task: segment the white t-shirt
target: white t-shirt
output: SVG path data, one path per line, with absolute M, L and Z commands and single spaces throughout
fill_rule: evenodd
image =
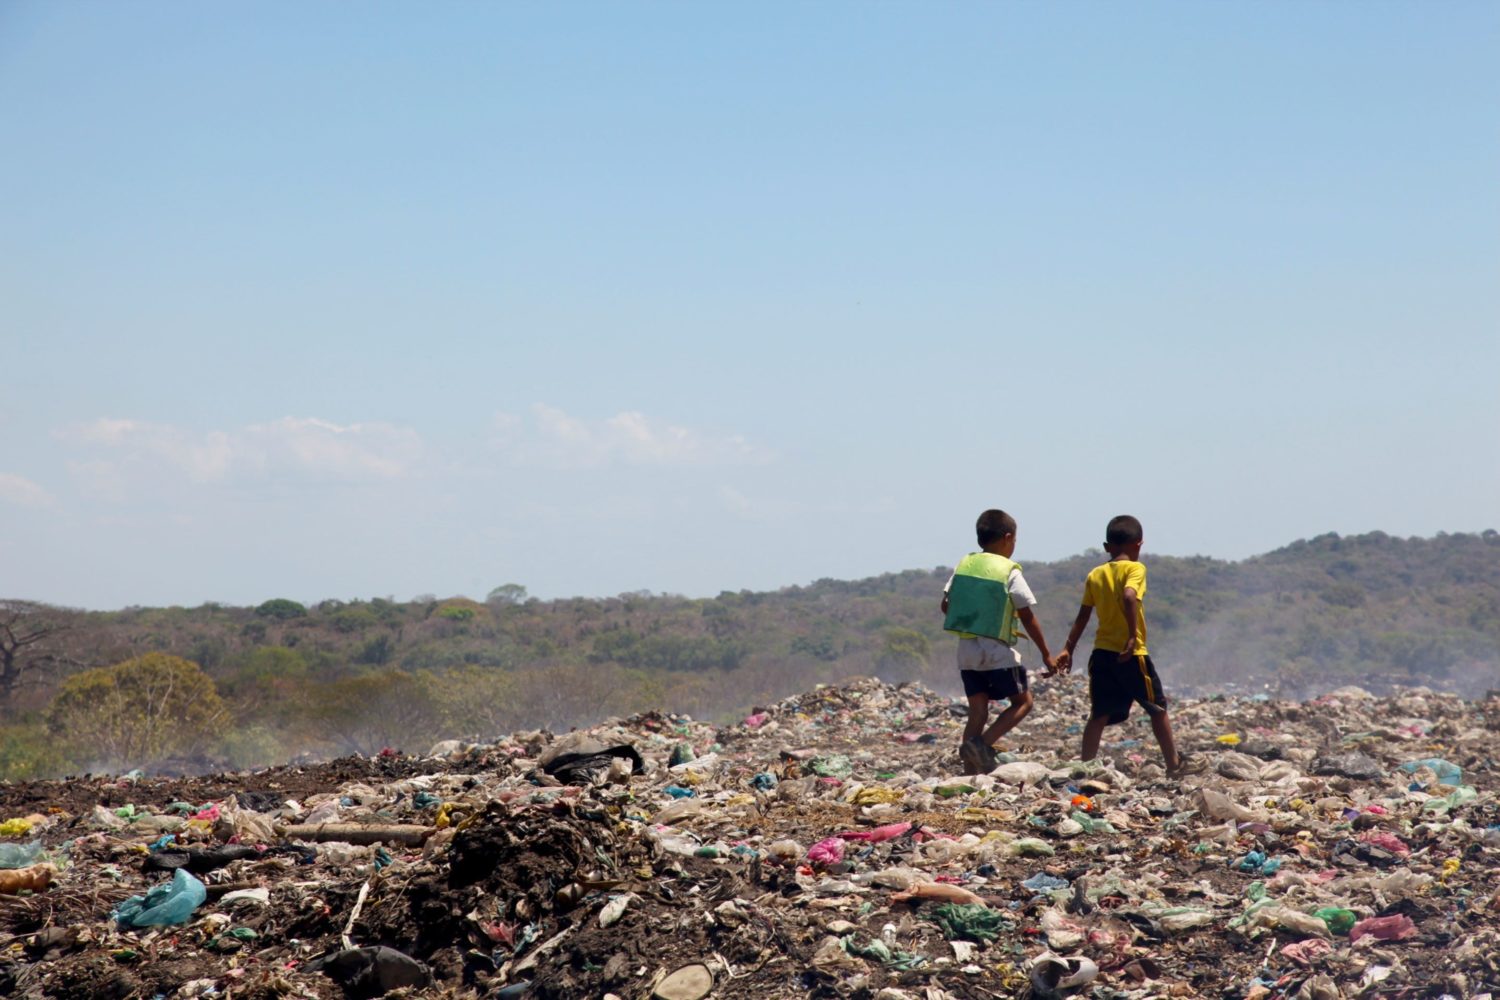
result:
M 961 670 L 989 670 L 1022 665 L 1022 660 L 1019 646 L 1007 646 L 996 639 L 982 636 L 972 639 L 960 639 L 959 652 L 959 665 Z M 1016 611 L 1034 606 L 1037 602 L 1019 567 L 1011 571 L 1007 578 L 1007 587 L 1013 607 Z M 952 574 L 943 589 L 944 594 L 948 593 L 953 581 Z M 976 643 L 978 648 L 968 648 Z

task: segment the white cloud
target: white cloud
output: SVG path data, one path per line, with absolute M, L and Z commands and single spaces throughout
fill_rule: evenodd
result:
M 570 415 L 559 408 L 539 403 L 532 406 L 529 418 L 507 413 L 497 414 L 494 420 L 494 440 L 496 447 L 519 464 L 565 469 L 594 469 L 612 466 L 656 467 L 693 467 L 762 464 L 773 459 L 772 453 L 739 435 L 715 434 L 666 423 L 636 411 L 625 411 L 601 420 L 590 421 Z
M 320 419 L 284 417 L 269 424 L 251 425 L 236 446 L 254 455 L 261 469 L 292 467 L 318 472 L 332 478 L 353 480 L 402 478 L 410 473 L 422 457 L 424 444 L 415 430 L 379 423 L 357 424 L 342 426 Z
M 719 497 L 727 512 L 742 519 L 752 521 L 765 521 L 816 515 L 854 516 L 887 515 L 896 509 L 895 501 L 889 497 L 873 497 L 854 502 L 833 498 L 825 498 L 815 501 L 793 498 L 753 497 L 725 484 L 718 489 Z
M 48 492 L 37 483 L 18 475 L 0 472 L 0 501 L 24 507 L 43 507 L 51 504 L 52 498 Z
M 134 471 L 159 474 L 164 468 L 199 484 L 258 481 L 290 477 L 323 482 L 361 482 L 402 478 L 410 473 L 423 456 L 423 443 L 415 430 L 379 423 L 341 425 L 315 418 L 285 417 L 267 423 L 250 425 L 231 431 L 193 432 L 176 426 L 123 419 L 101 419 L 61 430 L 56 435 L 65 442 L 105 452 L 109 458 L 73 461 L 69 467 L 95 490 L 109 496 L 121 496 Z

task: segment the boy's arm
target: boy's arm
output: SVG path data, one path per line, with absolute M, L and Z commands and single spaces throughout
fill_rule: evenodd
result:
M 1092 615 L 1092 607 L 1086 604 L 1081 606 L 1070 631 L 1063 650 L 1057 657 L 1058 670 L 1066 674 L 1070 669 L 1074 651 Z
M 1137 644 L 1138 619 L 1140 606 L 1140 602 L 1137 592 L 1133 587 L 1128 586 L 1123 589 L 1122 603 L 1128 631 L 1125 645 L 1119 655 L 1119 661 L 1129 660 L 1134 654 Z
M 1016 615 L 1028 635 L 1037 647 L 1041 654 L 1049 676 L 1058 672 L 1057 664 L 1051 654 L 1040 624 L 1031 608 L 1026 607 L 1017 609 Z

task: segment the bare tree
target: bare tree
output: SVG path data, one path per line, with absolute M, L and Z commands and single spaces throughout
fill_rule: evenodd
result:
M 70 624 L 62 618 L 59 609 L 35 602 L 20 600 L 0 600 L 0 708 L 9 709 L 15 705 L 22 685 L 36 668 L 59 660 L 58 654 L 46 648 L 47 641 L 69 630 Z

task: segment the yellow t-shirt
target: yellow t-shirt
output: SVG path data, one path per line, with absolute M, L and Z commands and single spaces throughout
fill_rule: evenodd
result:
M 1122 652 L 1129 637 L 1129 631 L 1123 604 L 1124 591 L 1127 586 L 1134 589 L 1138 598 L 1136 655 L 1147 655 L 1144 601 L 1146 594 L 1146 569 L 1143 563 L 1131 561 L 1112 561 L 1092 569 L 1086 580 L 1082 605 L 1095 608 L 1098 618 L 1094 647 L 1114 652 Z

